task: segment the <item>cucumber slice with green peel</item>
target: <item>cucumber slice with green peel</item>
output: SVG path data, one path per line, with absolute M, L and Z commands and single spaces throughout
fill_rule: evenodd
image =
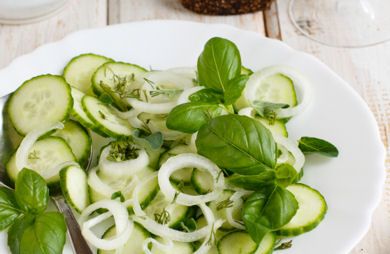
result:
M 112 109 L 102 102 L 94 97 L 86 95 L 81 101 L 82 106 L 85 112 L 90 119 L 94 124 L 95 128 L 104 133 L 108 136 L 115 138 L 128 137 L 132 135 L 133 129 L 127 120 L 125 120 L 116 115 Z
M 189 243 L 183 242 L 179 242 L 173 241 L 173 246 L 169 248 L 169 251 L 165 251 L 160 248 L 159 248 L 154 245 L 152 246 L 151 251 L 152 254 L 192 254 L 193 252 L 193 246 Z M 163 239 L 159 237 L 156 237 L 156 240 L 161 243 L 166 245 L 166 241 Z
M 213 190 L 214 186 L 214 180 L 212 176 L 207 172 L 203 170 L 198 169 L 194 169 L 192 173 L 191 180 L 191 182 L 193 186 L 197 193 L 202 194 L 206 194 Z
M 273 123 L 270 123 L 270 121 L 266 119 L 258 117 L 254 118 L 256 119 L 262 123 L 268 130 L 270 130 L 273 135 L 278 135 L 286 137 L 288 137 L 288 132 L 284 121 L 278 120 L 274 120 Z
M 58 172 L 48 172 L 54 169 L 58 165 L 65 162 L 72 161 L 77 161 L 71 149 L 67 143 L 61 138 L 57 137 L 46 137 L 37 141 L 32 147 L 30 151 L 29 156 L 26 167 L 37 172 L 45 179 L 48 184 L 57 183 L 59 180 L 59 173 L 60 169 L 58 169 Z M 6 166 L 7 173 L 10 179 L 15 183 L 19 171 L 16 167 L 15 154 L 13 154 Z
M 164 224 L 172 228 L 175 228 L 181 225 L 180 224 L 186 217 L 189 207 L 176 204 L 169 200 L 167 200 L 162 192 L 158 192 L 158 193 L 145 210 L 146 214 L 151 218 L 159 219 L 163 220 L 161 224 Z M 165 214 L 165 215 L 169 215 L 165 218 L 160 217 Z
M 92 77 L 92 85 L 94 93 L 98 95 L 102 94 L 104 90 L 101 85 L 102 83 L 113 91 L 121 98 L 125 98 L 135 89 L 139 88 L 143 84 L 144 80 L 144 74 L 148 71 L 140 66 L 133 64 L 121 62 L 108 62 L 99 67 L 95 72 Z
M 68 144 L 71 148 L 78 162 L 83 166 L 87 166 L 91 152 L 92 140 L 87 130 L 81 125 L 77 122 L 71 120 L 66 122 L 63 129 L 58 130 L 52 135 L 63 138 Z
M 273 233 L 269 233 L 265 235 L 258 247 L 254 254 L 272 254 L 274 250 L 276 239 L 275 235 Z
M 159 163 L 160 167 L 165 162 L 171 157 L 184 153 L 191 153 L 193 152 L 191 148 L 189 146 L 185 145 L 179 145 L 172 148 L 163 154 L 161 156 Z M 170 178 L 171 181 L 177 184 L 181 182 L 187 184 L 191 183 L 192 172 L 192 168 L 183 168 L 173 173 Z
M 251 236 L 246 232 L 244 231 L 236 231 L 238 232 L 233 232 L 226 235 L 219 240 L 217 245 L 218 251 L 219 254 L 254 254 L 258 248 L 258 244 L 252 240 Z
M 224 190 L 217 200 L 210 202 L 209 207 L 213 212 L 213 213 L 216 217 L 216 218 L 225 220 L 224 224 L 222 225 L 220 229 L 223 230 L 231 230 L 235 228 L 227 222 L 226 215 L 226 208 L 230 207 L 232 204 L 229 199 L 234 193 L 234 191 L 230 190 Z M 237 220 L 237 221 L 241 221 L 241 215 L 240 217 L 241 209 L 238 207 L 233 213 L 233 218 Z
M 102 250 L 100 249 L 96 252 L 99 254 L 144 254 L 143 248 L 143 244 L 146 239 L 150 237 L 151 237 L 150 233 L 139 224 L 138 223 L 134 223 L 134 228 L 127 243 L 121 248 L 121 251 L 115 250 Z M 116 232 L 116 230 L 115 226 L 114 226 L 110 228 L 103 234 L 102 239 L 109 239 L 114 236 L 115 236 Z
M 77 212 L 81 213 L 89 204 L 88 188 L 87 181 L 87 177 L 86 173 L 82 168 L 75 166 L 70 166 L 65 168 L 60 171 L 60 184 L 62 192 L 68 204 L 70 204 Z
M 31 131 L 49 126 L 55 123 L 64 121 L 69 117 L 73 104 L 70 87 L 61 76 L 51 75 L 42 75 L 31 79 L 23 83 L 12 95 L 9 99 L 7 108 L 7 112 L 13 125 L 18 133 L 22 135 L 25 135 Z
M 112 62 L 113 60 L 104 56 L 93 54 L 81 54 L 71 59 L 64 69 L 63 76 L 68 83 L 72 86 L 75 87 L 85 93 L 92 94 L 91 84 L 91 80 L 92 76 L 97 69 L 102 65 L 108 62 Z
M 321 193 L 314 189 L 304 184 L 298 183 L 288 186 L 287 188 L 295 197 L 298 202 L 299 207 L 297 212 L 290 222 L 277 231 L 276 234 L 282 236 L 296 236 L 302 234 L 311 230 L 315 228 L 324 218 L 327 211 L 327 204 L 324 198 Z

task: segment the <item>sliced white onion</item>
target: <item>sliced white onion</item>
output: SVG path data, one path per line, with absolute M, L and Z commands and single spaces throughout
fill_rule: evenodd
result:
M 49 179 L 57 175 L 63 168 L 71 166 L 80 167 L 80 166 L 77 162 L 73 161 L 66 161 L 47 169 L 49 170 L 45 170 L 40 173 L 43 178 L 45 179 Z
M 200 86 L 194 86 L 196 87 L 189 88 L 183 91 L 179 97 L 177 101 L 177 105 L 178 105 L 190 102 L 189 99 L 190 95 L 191 95 L 199 91 L 204 89 L 206 87 Z
M 188 78 L 191 79 L 195 79 L 196 77 L 196 68 L 192 67 L 177 67 L 175 68 L 171 68 L 166 71 L 178 74 L 183 75 Z
M 95 203 L 87 207 L 82 213 L 79 220 L 81 225 L 82 233 L 85 239 L 92 245 L 97 248 L 105 250 L 113 250 L 122 246 L 127 242 L 133 230 L 134 226 L 133 221 L 129 220 L 127 208 L 121 203 L 117 201 L 113 200 L 103 200 Z M 108 239 L 103 239 L 99 238 L 92 232 L 91 228 L 101 222 L 110 217 L 109 214 L 113 217 L 116 230 L 116 235 Z M 108 209 L 108 214 L 103 214 L 89 220 L 87 220 L 90 215 L 99 209 Z
M 280 164 L 287 162 L 289 158 L 289 153 L 287 149 L 282 145 L 279 145 L 278 148 L 279 149 L 281 153 L 277 160 L 277 163 Z
M 138 156 L 137 158 L 119 162 L 114 162 L 107 159 L 110 152 L 111 146 L 106 146 L 101 153 L 99 160 L 99 168 L 104 174 L 109 175 L 116 177 L 127 176 L 132 176 L 136 173 L 145 168 L 149 163 L 149 157 L 145 149 L 138 150 Z
M 183 68 L 182 70 L 176 69 L 169 69 L 171 70 L 161 71 L 156 71 L 148 72 L 147 76 L 146 78 L 151 81 L 156 85 L 159 86 L 163 85 L 165 89 L 166 88 L 175 88 L 182 89 L 184 90 L 193 86 L 193 78 L 194 78 L 191 74 L 190 76 L 187 69 L 185 72 Z
M 134 98 L 128 98 L 127 100 L 129 103 L 136 111 L 154 114 L 168 114 L 176 105 L 176 101 L 161 103 L 154 103 L 144 102 Z
M 92 189 L 105 196 L 109 197 L 117 190 L 115 190 L 110 186 L 106 183 L 101 180 L 101 179 L 97 174 L 97 167 L 90 170 L 88 176 L 88 184 Z
M 156 248 L 168 253 L 170 252 L 170 249 L 174 247 L 173 241 L 169 239 L 165 239 L 166 243 L 162 243 L 153 238 L 147 238 L 143 243 L 143 250 L 145 254 L 152 254 L 151 250 L 149 248 L 149 244 L 151 244 L 154 246 L 156 246 Z
M 241 230 L 245 230 L 245 226 L 237 222 L 236 221 L 233 217 L 233 213 L 235 209 L 238 209 L 238 207 L 242 207 L 243 203 L 242 197 L 248 195 L 252 193 L 251 191 L 239 190 L 240 191 L 236 191 L 230 198 L 230 201 L 234 202 L 232 203 L 234 204 L 230 207 L 227 207 L 226 210 L 226 218 L 229 224 L 234 227 Z
M 204 157 L 197 154 L 189 153 L 184 153 L 171 157 L 163 164 L 158 172 L 158 180 L 161 192 L 165 195 L 168 200 L 174 200 L 175 198 L 176 203 L 187 206 L 198 205 L 204 203 L 209 202 L 218 198 L 222 191 L 224 187 L 224 176 L 218 166 L 208 159 Z M 214 182 L 214 190 L 206 194 L 202 195 L 190 195 L 177 191 L 172 185 L 170 181 L 170 176 L 176 171 L 183 168 L 197 168 L 205 170 L 210 173 L 213 178 Z
M 238 115 L 247 116 L 251 118 L 254 118 L 255 116 L 255 112 L 254 108 L 250 107 L 245 107 L 247 108 L 244 108 L 240 110 L 239 109 Z
M 197 230 L 190 232 L 184 232 L 169 228 L 167 225 L 163 225 L 158 223 L 154 220 L 148 217 L 146 213 L 142 210 L 141 205 L 139 201 L 138 195 L 142 188 L 157 177 L 157 172 L 155 172 L 138 184 L 133 193 L 133 209 L 134 213 L 133 220 L 139 223 L 150 232 L 155 235 L 175 241 L 186 242 L 193 242 L 201 239 L 206 237 L 210 231 L 210 225 L 214 223 L 214 216 L 211 210 L 204 204 L 199 205 L 209 225 Z
M 60 122 L 59 122 L 50 126 L 42 128 L 29 132 L 24 138 L 20 144 L 19 147 L 16 152 L 15 156 L 15 160 L 16 168 L 18 172 L 28 165 L 28 158 L 29 152 L 32 147 L 37 140 L 43 135 L 49 132 L 50 131 L 57 129 L 62 129 L 64 128 L 64 124 Z
M 299 172 L 301 171 L 304 165 L 305 161 L 305 157 L 301 150 L 299 148 L 297 142 L 295 142 L 289 139 L 279 135 L 275 135 L 274 138 L 276 143 L 277 143 L 286 148 L 292 154 L 295 159 L 295 161 L 293 167 Z
M 127 119 L 131 126 L 135 128 L 143 128 L 143 122 L 139 120 L 137 116 L 141 113 L 134 109 L 124 112 L 122 112 L 115 108 L 116 107 L 111 106 L 111 109 L 115 111 L 115 112 L 119 117 L 123 119 Z
M 310 84 L 306 78 L 300 73 L 294 69 L 290 67 L 280 65 L 282 66 L 276 66 L 268 67 L 252 74 L 247 83 L 244 92 L 244 96 L 250 103 L 258 99 L 256 97 L 258 85 L 262 83 L 266 79 L 271 76 L 278 74 L 282 74 L 288 77 L 292 80 L 295 87 L 298 88 L 298 92 L 301 96 L 298 105 L 284 109 L 280 109 L 278 112 L 278 118 L 284 118 L 291 117 L 298 114 L 306 108 L 310 103 L 312 99 L 312 90 Z

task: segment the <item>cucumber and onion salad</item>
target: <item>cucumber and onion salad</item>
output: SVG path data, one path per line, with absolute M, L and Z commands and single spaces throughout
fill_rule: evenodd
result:
M 67 201 L 80 216 L 79 221 L 83 235 L 98 253 L 176 253 L 265 254 L 292 246 L 288 238 L 313 230 L 323 219 L 327 210 L 325 198 L 313 188 L 300 182 L 307 154 L 316 153 L 331 157 L 338 156 L 338 149 L 328 141 L 312 137 L 302 137 L 299 141 L 289 138 L 286 123 L 309 107 L 312 98 L 310 82 L 298 71 L 288 66 L 272 66 L 253 72 L 242 65 L 239 50 L 234 43 L 226 39 L 215 37 L 208 41 L 198 59 L 196 68 L 173 68 L 165 70 L 148 70 L 136 64 L 117 62 L 108 57 L 92 54 L 85 54 L 74 57 L 64 69 L 63 75 L 42 75 L 27 81 L 13 93 L 7 104 L 7 112 L 15 134 L 8 137 L 18 146 L 6 165 L 9 178 L 14 181 L 24 167 L 38 172 L 52 187 L 60 186 Z

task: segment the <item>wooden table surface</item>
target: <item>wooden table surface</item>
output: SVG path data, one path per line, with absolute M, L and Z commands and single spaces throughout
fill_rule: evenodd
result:
M 278 0 L 268 12 L 236 16 L 214 17 L 194 14 L 184 9 L 177 0 L 70 0 L 62 12 L 54 17 L 38 23 L 19 26 L 0 25 L 0 68 L 5 66 L 16 57 L 28 52 L 45 43 L 58 40 L 70 33 L 81 29 L 106 26 L 106 25 L 140 20 L 157 19 L 167 19 L 190 20 L 208 23 L 220 23 L 229 24 L 243 29 L 255 31 L 263 35 L 281 39 L 292 47 L 314 55 L 327 64 L 342 77 L 363 97 L 376 117 L 382 137 L 387 150 L 389 150 L 390 132 L 389 128 L 390 112 L 390 44 L 383 44 L 375 47 L 356 49 L 343 49 L 328 47 L 310 40 L 298 33 L 290 21 L 287 14 L 288 0 Z M 350 254 L 381 254 L 390 253 L 390 158 L 387 158 L 386 163 L 387 174 L 386 185 L 381 203 L 374 214 L 371 227 L 368 233 L 354 249 Z M 315 25 L 317 16 L 310 20 L 305 20 L 301 23 L 314 34 L 318 31 Z M 337 28 L 333 28 L 337 33 Z

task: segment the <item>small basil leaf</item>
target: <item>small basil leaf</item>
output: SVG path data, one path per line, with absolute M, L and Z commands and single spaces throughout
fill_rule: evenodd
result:
M 10 249 L 13 254 L 19 254 L 20 252 L 20 247 L 21 239 L 25 230 L 34 223 L 35 218 L 36 217 L 30 214 L 26 214 L 26 215 L 16 220 L 15 222 L 10 228 L 8 232 L 8 239 L 7 243 Z
M 303 153 L 308 154 L 313 153 L 317 153 L 330 157 L 337 157 L 339 153 L 339 152 L 336 146 L 325 140 L 313 137 L 302 137 L 299 141 L 299 147 Z
M 18 175 L 15 186 L 15 197 L 18 204 L 22 210 L 35 214 L 39 214 L 45 210 L 47 206 L 49 197 L 49 190 L 44 179 L 37 173 L 35 171 L 24 168 Z
M 209 40 L 206 44 L 203 51 L 199 57 L 197 65 L 199 84 L 208 88 L 211 88 L 219 92 L 225 92 L 228 81 L 240 75 L 241 69 L 241 60 L 240 53 L 236 45 L 232 42 L 226 39 L 216 37 Z
M 234 174 L 231 176 L 227 178 L 228 182 L 238 187 L 248 190 L 259 190 L 263 189 L 266 185 L 274 184 L 275 176 L 275 172 L 271 171 L 265 171 L 257 175 L 242 175 Z
M 144 137 L 144 138 L 149 144 L 152 149 L 159 149 L 163 144 L 163 136 L 161 132 L 156 132 L 154 133 L 153 133 L 148 136 Z
M 276 167 L 275 171 L 277 182 L 277 184 L 283 187 L 286 187 L 291 184 L 294 183 L 298 176 L 298 174 L 294 167 L 293 167 L 289 164 L 281 164 Z
M 213 119 L 199 130 L 196 141 L 198 153 L 208 158 L 216 163 L 219 167 L 224 168 L 239 174 L 248 175 L 256 175 L 266 170 L 274 169 L 276 163 L 277 147 L 270 131 L 259 122 L 246 116 L 232 115 L 224 115 Z
M 220 93 L 215 91 L 215 90 L 208 88 L 206 88 L 194 93 L 189 96 L 189 100 L 192 102 L 200 102 L 217 103 L 215 104 L 221 103 L 223 99 L 223 95 Z
M 44 253 L 51 254 L 60 254 L 62 253 L 66 238 L 66 226 L 63 215 L 57 212 L 49 212 L 40 215 L 36 217 L 34 224 L 27 228 L 24 232 L 21 239 L 20 246 L 20 254 L 40 254 Z
M 227 86 L 224 95 L 224 100 L 225 104 L 229 105 L 230 104 L 234 104 L 236 101 L 241 95 L 249 78 L 248 76 L 238 76 L 238 77 L 231 80 L 227 83 Z
M 191 102 L 176 106 L 169 114 L 167 119 L 166 124 L 169 129 L 176 130 L 187 133 L 194 133 L 200 129 L 200 127 L 209 122 L 213 118 L 222 114 L 224 110 L 224 108 L 217 104 L 213 104 L 201 102 Z
M 0 187 L 0 230 L 3 230 L 9 227 L 21 214 L 21 213 L 14 195 L 14 191 L 4 187 Z
M 285 108 L 287 108 L 290 106 L 287 104 L 279 103 L 275 103 L 258 101 L 254 101 L 253 103 L 252 101 L 252 106 L 260 116 L 268 120 L 269 120 L 270 124 L 273 124 L 277 117 L 278 110 Z
M 247 230 L 255 242 L 260 243 L 263 238 L 268 232 L 276 230 L 289 222 L 296 213 L 298 208 L 298 204 L 293 194 L 287 190 L 278 186 L 268 186 L 254 193 L 246 200 L 243 210 L 243 220 Z

